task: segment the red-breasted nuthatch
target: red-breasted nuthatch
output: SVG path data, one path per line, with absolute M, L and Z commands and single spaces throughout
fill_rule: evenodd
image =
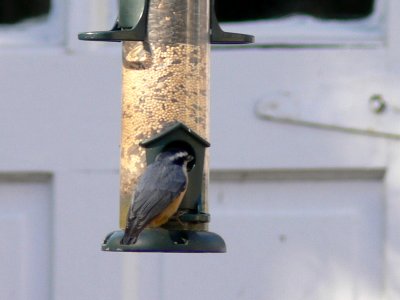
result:
M 157 155 L 154 162 L 150 164 L 142 175 L 139 180 L 128 212 L 127 223 L 124 236 L 120 243 L 125 245 L 134 244 L 137 240 L 138 236 L 145 227 L 155 228 L 164 224 L 175 214 L 179 207 L 185 194 L 188 184 L 187 163 L 194 159 L 186 150 L 174 150 L 170 149 Z

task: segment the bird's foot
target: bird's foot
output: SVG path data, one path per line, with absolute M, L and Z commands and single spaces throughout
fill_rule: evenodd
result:
M 181 226 L 185 227 L 186 224 L 181 220 L 181 217 L 186 214 L 186 211 L 179 211 L 177 212 L 175 217 L 178 222 Z

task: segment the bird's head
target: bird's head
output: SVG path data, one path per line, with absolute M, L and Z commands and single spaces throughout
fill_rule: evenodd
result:
M 188 151 L 184 150 L 174 149 L 170 149 L 157 155 L 156 160 L 156 161 L 165 160 L 166 160 L 170 163 L 171 163 L 179 165 L 188 165 L 186 164 L 190 162 L 195 158 L 191 155 L 190 155 Z

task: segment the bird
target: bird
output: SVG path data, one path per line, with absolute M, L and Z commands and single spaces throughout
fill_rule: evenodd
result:
M 121 241 L 121 245 L 126 245 L 135 244 L 140 233 L 147 227 L 154 228 L 159 227 L 166 223 L 177 211 L 183 199 L 187 189 L 188 183 L 188 163 L 195 158 L 187 151 L 180 149 L 169 149 L 158 154 L 153 163 L 149 164 L 145 171 L 140 177 L 128 211 L 126 225 L 124 235 Z

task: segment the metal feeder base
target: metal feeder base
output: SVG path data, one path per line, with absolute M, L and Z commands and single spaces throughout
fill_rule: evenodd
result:
M 106 238 L 102 246 L 102 251 L 127 252 L 155 252 L 190 253 L 226 253 L 226 246 L 224 240 L 218 235 L 214 233 L 206 231 L 174 230 L 169 230 L 162 228 L 158 228 L 152 229 L 146 228 L 141 233 L 136 243 L 132 245 L 121 245 L 120 242 L 124 234 L 124 231 L 120 230 L 110 233 Z

